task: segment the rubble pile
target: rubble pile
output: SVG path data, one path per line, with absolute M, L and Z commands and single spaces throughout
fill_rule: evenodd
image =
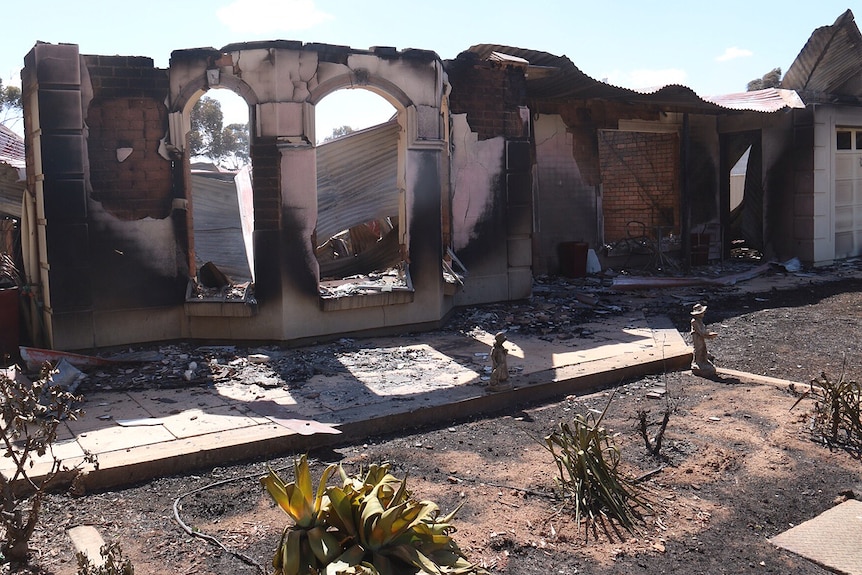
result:
M 518 302 L 505 302 L 461 309 L 456 312 L 445 327 L 471 336 L 479 329 L 493 334 L 502 331 L 516 331 L 525 335 L 536 336 L 549 341 L 570 339 L 574 337 L 590 337 L 591 332 L 581 326 L 601 315 L 626 313 L 627 309 L 624 305 L 605 303 L 607 292 L 598 279 L 572 280 L 542 276 L 535 280 L 532 298 Z
M 171 389 L 199 386 L 255 386 L 259 390 L 278 388 L 297 389 L 314 376 L 374 371 L 400 385 L 421 379 L 424 371 L 436 369 L 434 358 L 422 357 L 423 351 L 408 347 L 427 338 L 422 332 L 400 336 L 405 347 L 388 349 L 362 345 L 362 341 L 347 338 L 301 347 L 278 345 L 247 347 L 236 345 L 198 345 L 182 342 L 119 350 L 114 354 L 124 360 L 77 368 L 82 372 L 79 393 L 109 390 Z M 595 337 L 587 325 L 607 317 L 639 311 L 666 315 L 687 332 L 688 311 L 692 304 L 739 290 L 739 285 L 716 285 L 617 291 L 604 275 L 579 278 L 536 277 L 530 299 L 458 308 L 441 329 L 466 335 L 481 340 L 477 335 L 504 332 L 543 339 L 550 342 Z M 762 279 L 772 284 L 781 277 L 809 281 L 816 277 L 843 277 L 856 271 L 859 262 L 851 261 L 816 272 L 794 272 L 778 267 Z M 702 271 L 717 274 L 746 269 L 744 264 L 725 263 Z M 38 375 L 39 368 L 31 365 L 29 371 Z M 486 364 L 487 356 L 475 360 Z

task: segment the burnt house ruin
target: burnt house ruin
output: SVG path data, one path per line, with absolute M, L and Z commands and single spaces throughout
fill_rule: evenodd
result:
M 37 44 L 26 57 L 22 77 L 26 137 L 25 278 L 42 304 L 40 346 L 72 350 L 176 339 L 300 342 L 349 334 L 436 327 L 455 306 L 527 298 L 536 274 L 582 274 L 570 261 L 592 248 L 610 266 L 614 254 L 606 248 L 633 236 L 646 236 L 679 252 L 684 266 L 729 257 L 735 240 L 772 258 L 799 257 L 805 264 L 820 265 L 862 253 L 862 168 L 853 168 L 862 147 L 859 73 L 862 41 L 850 10 L 830 26 L 817 29 L 778 88 L 706 98 L 681 85 L 636 92 L 587 77 L 567 57 L 502 45 L 476 45 L 446 62 L 431 51 L 378 47 L 367 50 L 292 41 L 257 42 L 173 52 L 166 70 L 144 57 L 81 55 L 76 44 Z M 188 139 L 191 109 L 204 93 L 215 88 L 233 91 L 249 106 L 250 165 L 236 174 L 207 174 L 193 168 Z M 318 146 L 314 108 L 330 93 L 345 88 L 372 91 L 396 110 L 388 122 Z M 237 231 L 228 241 L 204 215 L 231 218 Z M 231 264 L 212 265 L 212 254 L 223 255 Z

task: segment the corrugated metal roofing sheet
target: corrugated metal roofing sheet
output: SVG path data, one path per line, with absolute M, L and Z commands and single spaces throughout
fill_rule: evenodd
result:
M 806 102 L 819 101 L 833 101 L 843 96 L 862 97 L 862 36 L 856 24 L 852 11 L 848 9 L 830 26 L 824 26 L 816 29 L 786 73 L 781 83 L 782 87 L 799 91 Z
M 319 243 L 353 226 L 373 220 L 399 214 L 399 196 L 397 186 L 398 142 L 400 127 L 396 120 L 392 121 L 338 138 L 317 147 L 317 177 L 318 209 L 317 238 Z
M 7 215 L 17 218 L 21 218 L 23 196 L 26 189 L 26 181 L 23 180 L 23 170 L 0 163 L 0 214 Z
M 766 89 L 739 93 L 705 97 L 705 99 L 725 108 L 736 110 L 767 112 L 774 112 L 786 108 L 804 108 L 805 104 L 796 92 L 792 90 L 768 88 Z
M 659 106 L 669 111 L 719 114 L 731 110 L 744 110 L 762 112 L 772 112 L 789 107 L 795 107 L 793 98 L 772 93 L 756 95 L 748 98 L 735 97 L 725 100 L 720 97 L 703 98 L 688 87 L 681 85 L 668 85 L 652 89 L 636 90 L 616 86 L 596 80 L 582 72 L 566 56 L 558 56 L 540 51 L 493 44 L 478 44 L 468 50 L 482 59 L 504 60 L 498 55 L 503 54 L 528 61 L 527 76 L 527 96 L 531 99 L 563 100 L 568 99 L 597 99 Z M 531 75 L 531 69 L 536 69 L 539 73 Z
M 25 169 L 25 149 L 23 139 L 16 133 L 2 124 L 0 124 L 0 162 L 8 164 L 16 168 Z
M 193 218 L 196 265 L 198 267 L 211 260 L 223 272 L 236 282 L 251 281 L 251 276 L 243 240 L 236 186 L 233 173 L 196 171 L 191 174 L 193 197 Z
M 26 188 L 25 159 L 25 149 L 23 139 L 16 133 L 0 123 L 0 214 L 9 215 L 17 218 L 21 218 L 23 194 Z

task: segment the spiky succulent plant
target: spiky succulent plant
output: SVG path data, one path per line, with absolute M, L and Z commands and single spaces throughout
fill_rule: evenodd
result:
M 479 575 L 487 572 L 467 561 L 450 534 L 456 531 L 451 521 L 458 509 L 443 517 L 439 517 L 439 507 L 432 502 L 414 500 L 407 489 L 406 478 L 401 481 L 389 473 L 389 465 L 371 465 L 365 474 L 350 476 L 339 466 L 342 486 L 324 486 L 336 466 L 327 467 L 315 493 L 305 455 L 295 465 L 296 482 L 285 484 L 272 470 L 262 481 L 275 500 L 293 519 L 294 524 L 285 529 L 273 561 L 277 575 L 306 575 L 316 573 L 331 575 L 413 575 L 419 573 L 442 575 Z

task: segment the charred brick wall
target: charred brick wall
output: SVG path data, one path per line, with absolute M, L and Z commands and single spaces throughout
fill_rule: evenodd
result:
M 253 172 L 255 229 L 254 251 L 256 260 L 262 262 L 281 262 L 281 247 L 283 243 L 281 235 L 281 225 L 282 204 L 280 196 L 280 154 L 275 137 L 261 137 L 253 140 L 249 151 L 254 168 Z M 276 265 L 257 266 L 255 281 L 256 295 L 261 302 L 276 297 L 281 289 L 281 268 Z
M 526 94 L 526 80 L 522 69 L 511 66 L 503 66 L 497 63 L 477 60 L 468 52 L 447 64 L 447 71 L 452 88 L 449 99 L 451 113 L 457 114 L 466 113 L 468 122 L 472 130 L 477 133 L 480 140 L 500 136 L 511 138 L 521 138 L 525 136 L 519 106 L 524 105 Z
M 602 107 L 600 102 L 590 106 L 573 104 L 559 106 L 558 112 L 572 135 L 572 156 L 577 163 L 580 175 L 584 185 L 589 186 L 595 186 L 601 182 L 601 176 L 599 167 L 597 141 L 598 126 L 593 118 L 595 109 Z
M 86 120 L 89 130 L 87 141 L 93 199 L 102 203 L 105 209 L 120 219 L 133 220 L 148 217 L 160 219 L 170 216 L 173 198 L 171 164 L 158 153 L 160 139 L 164 137 L 167 126 L 167 111 L 163 103 L 168 90 L 168 80 L 165 71 L 155 69 L 150 58 L 117 56 L 84 56 L 93 91 L 93 97 L 88 108 Z M 132 150 L 128 158 L 118 159 L 118 150 Z
M 499 169 L 491 180 L 490 197 L 485 209 L 470 232 L 471 241 L 459 250 L 459 257 L 470 271 L 473 285 L 485 281 L 484 293 L 494 300 L 515 299 L 529 296 L 532 282 L 531 270 L 532 262 L 531 244 L 533 216 L 532 185 L 533 153 L 529 135 L 529 119 L 523 115 L 526 99 L 526 82 L 523 68 L 480 60 L 473 54 L 466 52 L 447 64 L 447 71 L 452 88 L 449 98 L 450 113 L 466 115 L 469 130 L 480 140 L 503 139 Z M 469 188 L 453 191 L 477 199 L 488 191 Z M 482 167 L 490 171 L 498 169 L 488 160 Z M 471 302 L 468 294 L 458 301 L 462 304 Z
M 679 139 L 676 133 L 653 133 L 610 131 L 599 131 L 599 153 L 603 187 L 602 205 L 604 228 L 604 241 L 611 242 L 628 237 L 627 224 L 635 220 L 646 225 L 646 234 L 653 235 L 657 226 L 673 226 L 675 233 L 679 232 L 680 219 L 679 208 Z

